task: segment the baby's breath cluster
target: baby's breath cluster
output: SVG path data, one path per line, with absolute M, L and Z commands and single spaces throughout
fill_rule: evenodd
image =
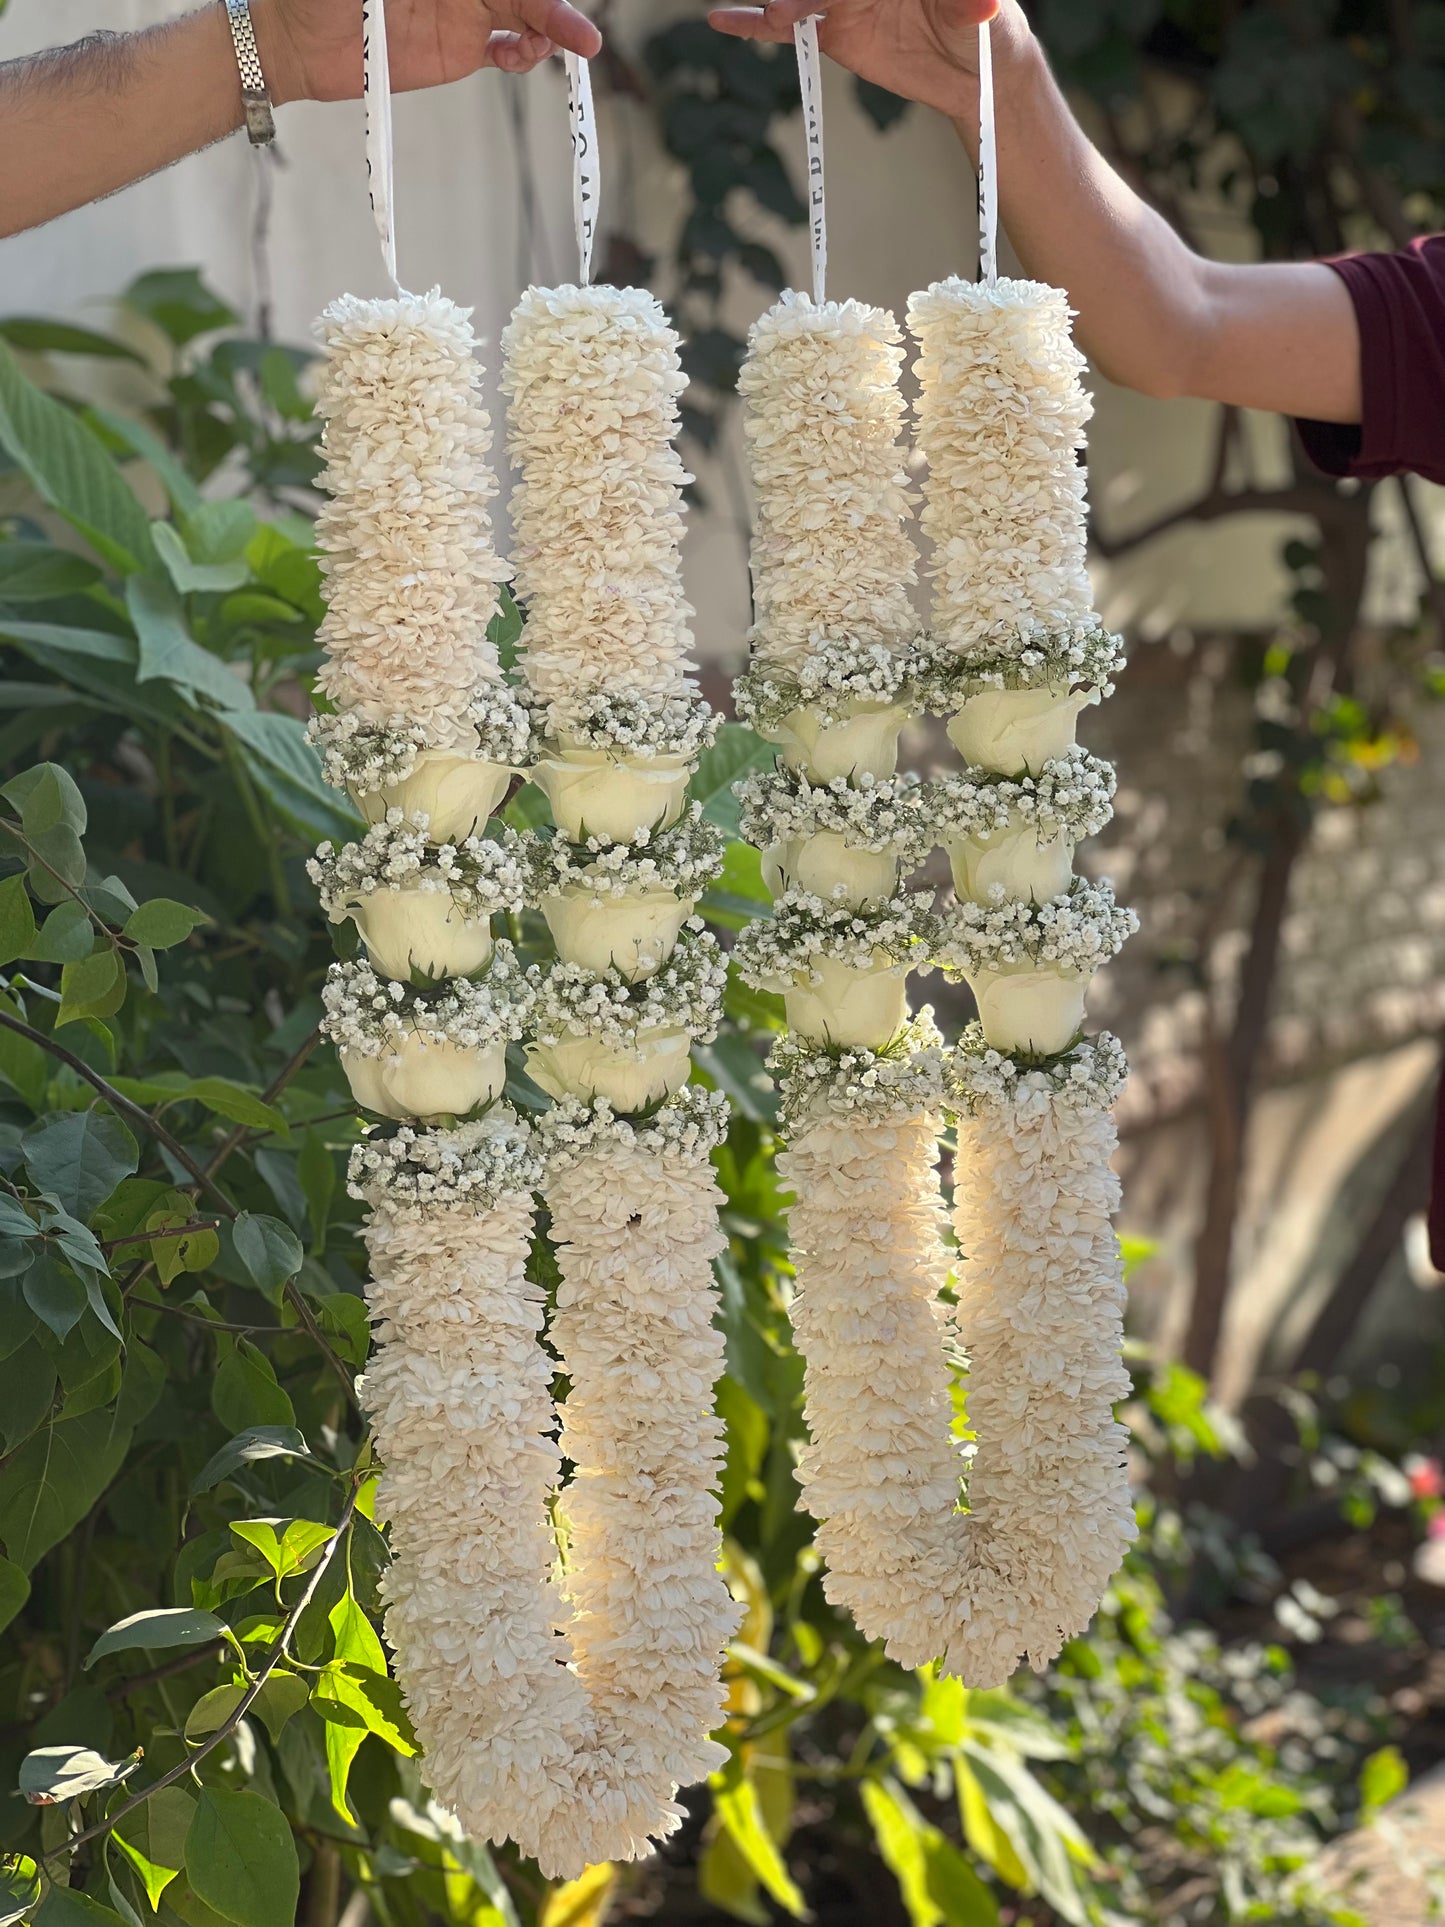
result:
M 822 1115 L 858 1122 L 914 1117 L 939 1111 L 943 1086 L 943 1039 L 926 1005 L 891 1042 L 881 1049 L 831 1049 L 794 1033 L 783 1034 L 769 1051 L 768 1066 L 779 1087 L 779 1124 L 786 1138 L 795 1139 Z
M 526 893 L 527 871 L 521 838 L 513 831 L 504 828 L 496 840 L 473 836 L 456 845 L 429 843 L 425 827 L 408 826 L 400 810 L 392 810 L 384 823 L 374 826 L 361 841 L 339 847 L 323 843 L 306 867 L 328 915 L 336 920 L 377 891 L 411 891 L 448 896 L 463 916 L 476 920 L 504 910 L 520 909 Z
M 988 690 L 1088 689 L 1105 698 L 1115 693 L 1115 679 L 1125 666 L 1122 637 L 1094 624 L 1081 632 L 1058 635 L 1016 633 L 992 641 L 989 646 L 960 652 L 932 637 L 921 642 L 909 662 L 920 707 L 945 716 L 957 711 L 968 698 Z
M 397 1052 L 411 1037 L 429 1045 L 450 1045 L 466 1051 L 480 1050 L 520 1037 L 528 1021 L 532 989 L 508 942 L 496 944 L 489 972 L 484 979 L 455 978 L 436 988 L 415 987 L 381 977 L 368 962 L 333 963 L 323 986 L 321 1031 L 343 1052 L 365 1058 L 383 1058 Z
M 968 1025 L 944 1061 L 945 1093 L 952 1109 L 980 1116 L 990 1108 L 1013 1104 L 1026 1110 L 1046 1102 L 1108 1110 L 1116 1104 L 1127 1078 L 1127 1063 L 1121 1042 L 1108 1031 L 1081 1040 L 1067 1051 L 1041 1062 L 1023 1064 L 989 1046 L 979 1025 Z
M 556 1170 L 577 1163 L 607 1141 L 637 1145 L 643 1151 L 705 1163 L 726 1139 L 729 1111 L 724 1094 L 690 1084 L 644 1118 L 619 1117 L 607 1100 L 599 1098 L 587 1104 L 573 1097 L 559 1102 L 541 1118 L 538 1127 L 548 1169 Z
M 506 1104 L 497 1104 L 482 1121 L 448 1129 L 420 1130 L 404 1124 L 390 1136 L 372 1135 L 353 1147 L 348 1166 L 349 1195 L 391 1215 L 462 1206 L 481 1213 L 490 1210 L 503 1195 L 533 1192 L 541 1183 L 543 1164 L 542 1146 L 535 1130 Z
M 721 720 L 706 703 L 691 693 L 660 695 L 626 687 L 614 690 L 584 689 L 577 694 L 562 694 L 548 702 L 535 704 L 532 711 L 534 740 L 539 754 L 549 745 L 564 740 L 569 746 L 646 760 L 661 756 L 693 759 L 716 740 Z
M 915 697 L 911 655 L 878 643 L 834 639 L 824 641 L 799 662 L 789 663 L 786 669 L 756 665 L 734 683 L 734 702 L 738 715 L 765 736 L 796 710 L 810 710 L 827 719 L 839 719 L 861 705 L 911 706 Z
M 987 771 L 967 770 L 948 774 L 932 783 L 923 808 L 939 836 L 953 832 L 984 839 L 1010 828 L 1030 827 L 1040 843 L 1061 839 L 1074 844 L 1100 833 L 1111 819 L 1116 777 L 1111 765 L 1077 747 L 1066 755 L 1046 762 L 1035 777 L 1004 778 Z
M 616 899 L 662 891 L 693 898 L 720 874 L 726 839 L 715 826 L 703 820 L 701 806 L 695 803 L 679 823 L 662 830 L 643 829 L 628 843 L 610 843 L 594 836 L 581 846 L 569 843 L 559 835 L 535 834 L 525 847 L 532 894 L 539 896 L 564 891 L 602 899 Z
M 934 919 L 914 895 L 902 894 L 883 904 L 858 908 L 828 902 L 808 892 L 790 888 L 775 905 L 773 917 L 754 923 L 740 935 L 732 955 L 743 980 L 759 988 L 776 990 L 780 985 L 817 978 L 819 965 L 826 960 L 865 969 L 924 962 L 933 935 Z
M 1002 886 L 995 886 L 987 903 L 961 902 L 941 923 L 935 956 L 947 975 L 971 975 L 1021 966 L 1044 966 L 1072 974 L 1088 974 L 1116 955 L 1139 925 L 1135 912 L 1116 903 L 1109 882 L 1092 883 L 1077 877 L 1067 893 L 1040 904 L 1007 897 Z
M 694 918 L 666 963 L 641 982 L 629 982 L 616 970 L 598 975 L 562 961 L 545 968 L 533 966 L 528 979 L 536 997 L 531 1026 L 540 1043 L 554 1043 L 568 1037 L 591 1036 L 622 1050 L 634 1045 L 640 1034 L 655 1030 L 683 1030 L 702 1043 L 710 1041 L 718 1029 L 727 970 L 717 941 L 706 931 L 701 919 Z
M 826 833 L 841 836 L 850 848 L 869 851 L 891 850 L 915 864 L 934 842 L 925 806 L 927 795 L 917 775 L 910 772 L 879 779 L 866 773 L 852 783 L 840 777 L 826 783 L 811 783 L 805 773 L 784 767 L 752 774 L 737 785 L 743 837 L 762 848 L 771 843 Z

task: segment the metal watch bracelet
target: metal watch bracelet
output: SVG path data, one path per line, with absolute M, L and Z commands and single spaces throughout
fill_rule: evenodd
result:
M 252 146 L 263 146 L 274 141 L 276 133 L 273 109 L 261 64 L 248 0 L 223 0 L 239 68 L 247 134 Z

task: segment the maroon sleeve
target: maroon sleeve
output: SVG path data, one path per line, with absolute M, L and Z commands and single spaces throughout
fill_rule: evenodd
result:
M 1445 482 L 1445 235 L 1426 236 L 1399 252 L 1358 254 L 1329 261 L 1351 295 L 1360 331 L 1363 417 L 1360 426 L 1304 421 L 1297 424 L 1306 451 L 1315 464 L 1329 474 L 1375 479 L 1408 470 L 1435 482 Z

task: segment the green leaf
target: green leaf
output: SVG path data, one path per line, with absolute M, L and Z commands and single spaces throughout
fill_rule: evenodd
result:
M 162 1893 L 183 1867 L 186 1838 L 195 1812 L 195 1799 L 178 1785 L 160 1789 L 116 1827 L 115 1840 L 140 1877 L 152 1910 L 157 1909 Z
M 232 1439 L 215 1454 L 192 1484 L 192 1497 L 212 1489 L 244 1465 L 279 1458 L 294 1458 L 327 1469 L 322 1462 L 311 1454 L 301 1433 L 291 1427 L 255 1427 Z
M 152 539 L 172 584 L 179 594 L 208 593 L 228 593 L 239 588 L 250 579 L 250 571 L 244 560 L 219 563 L 204 563 L 193 560 L 179 532 L 167 521 L 152 522 Z
M 43 542 L 9 540 L 0 542 L 0 601 L 10 604 L 51 599 L 85 592 L 102 578 L 100 570 L 85 557 Z
M 709 1779 L 715 1807 L 720 1820 L 752 1872 L 774 1900 L 795 1918 L 806 1919 L 807 1911 L 801 1891 L 790 1876 L 783 1858 L 767 1829 L 757 1787 L 746 1774 L 741 1754 L 734 1753 L 724 1768 Z
M 29 1918 L 40 1892 L 37 1863 L 27 1856 L 18 1858 L 8 1869 L 0 1865 L 0 1927 L 17 1927 L 17 1923 Z
M 0 1537 L 11 1559 L 26 1573 L 85 1517 L 119 1471 L 130 1436 L 114 1426 L 107 1412 L 99 1411 L 47 1425 L 21 1445 L 8 1462 L 0 1489 Z
M 34 1918 L 35 1927 L 124 1927 L 121 1916 L 88 1895 L 60 1887 L 51 1887 Z
M 97 1639 L 84 1662 L 87 1669 L 101 1659 L 117 1652 L 136 1649 L 148 1651 L 212 1645 L 226 1633 L 225 1624 L 211 1614 L 192 1608 L 157 1608 L 135 1613 L 117 1622 Z
M 308 833 L 347 840 L 358 832 L 357 820 L 322 777 L 319 756 L 306 739 L 304 725 L 296 718 L 269 711 L 233 711 L 224 718 L 225 725 L 240 744 L 254 775 L 273 803 Z
M 387 1665 L 381 1642 L 369 1619 L 352 1594 L 348 1592 L 332 1608 L 329 1619 L 334 1638 L 336 1659 L 344 1664 L 357 1665 L 373 1673 L 386 1675 Z
M 1370 1754 L 1362 1765 L 1359 1778 L 1359 1787 L 1362 1818 L 1371 1818 L 1406 1789 L 1409 1783 L 1409 1770 L 1398 1747 L 1390 1744 Z
M 58 1379 L 56 1365 L 34 1337 L 23 1337 L 20 1343 L 14 1344 L 0 1363 L 0 1430 L 7 1451 L 13 1452 L 35 1433 L 50 1411 Z M 5 1484 L 0 1487 L 0 1513 L 11 1478 L 18 1473 L 14 1462 L 5 1468 Z M 11 1314 L 5 1336 L 8 1343 L 19 1320 Z M 0 1540 L 4 1540 L 4 1527 L 0 1524 Z
M 357 1753 L 367 1737 L 367 1720 L 344 1698 L 342 1677 L 327 1671 L 316 1680 L 311 1696 L 311 1705 L 323 1721 L 325 1750 L 333 1809 L 342 1820 L 352 1825 L 359 1824 L 348 1800 L 349 1775 Z
M 498 586 L 498 606 L 487 627 L 487 637 L 497 651 L 503 668 L 509 671 L 515 667 L 518 647 L 523 631 L 523 618 L 519 607 L 509 587 L 505 583 Z
M 287 1225 L 274 1218 L 243 1212 L 228 1227 L 235 1254 L 251 1283 L 274 1303 L 280 1302 L 285 1284 L 300 1271 L 305 1254 L 300 1241 Z
M 274 1744 L 289 1721 L 306 1706 L 310 1696 L 310 1682 L 282 1667 L 277 1667 L 268 1676 L 253 1705 L 253 1710 L 265 1726 Z
M 258 1427 L 288 1427 L 294 1425 L 295 1415 L 289 1395 L 279 1386 L 270 1362 L 256 1346 L 243 1338 L 220 1362 L 212 1384 L 211 1405 L 219 1421 L 234 1434 Z
M 233 1535 L 259 1552 L 278 1579 L 284 1579 L 307 1569 L 333 1535 L 333 1528 L 318 1521 L 299 1519 L 254 1519 L 231 1522 L 230 1529 Z
M 60 825 L 81 835 L 87 827 L 87 813 L 83 797 L 68 771 L 53 762 L 31 767 L 5 783 L 0 793 L 20 810 L 23 830 L 33 839 Z
M 148 564 L 152 554 L 148 517 L 99 439 L 66 408 L 24 378 L 9 348 L 0 342 L 0 444 L 43 499 L 81 533 L 103 559 L 120 572 L 130 573 Z
M 324 1255 L 328 1223 L 337 1180 L 336 1163 L 321 1131 L 307 1131 L 297 1162 L 296 1175 L 307 1202 L 312 1240 L 311 1255 L 318 1258 Z
M 139 1165 L 139 1150 L 135 1138 L 119 1119 L 101 1110 L 69 1113 L 40 1121 L 25 1133 L 21 1143 L 26 1169 L 37 1190 L 55 1197 L 63 1210 L 84 1222 Z
M 12 316 L 0 319 L 0 337 L 14 348 L 31 353 L 62 353 L 124 359 L 145 366 L 144 358 L 135 350 L 117 339 L 71 323 L 46 317 Z
M 183 531 L 189 553 L 199 563 L 211 565 L 233 562 L 244 557 L 260 526 L 254 510 L 243 500 L 232 498 L 218 501 L 204 501 L 184 519 Z M 244 574 L 249 577 L 249 563 Z
M 726 723 L 721 727 L 715 744 L 702 753 L 689 788 L 690 798 L 703 804 L 703 818 L 720 826 L 734 840 L 740 837 L 739 806 L 732 787 L 751 769 L 772 767 L 777 750 L 744 724 Z
M 103 1020 L 118 1011 L 124 1003 L 128 987 L 123 960 L 116 950 L 107 946 L 79 962 L 63 965 L 61 979 L 62 1002 L 54 1023 L 57 1029 L 68 1023 L 93 1018 Z
M 205 286 L 198 269 L 155 269 L 142 274 L 125 290 L 124 304 L 153 323 L 177 346 L 182 346 L 201 335 L 237 325 L 239 319 L 232 309 Z
M 203 1788 L 185 1842 L 185 1871 L 191 1888 L 200 1900 L 240 1927 L 293 1927 L 299 1891 L 299 1868 L 291 1828 L 278 1807 L 255 1791 Z
M 126 602 L 139 640 L 136 683 L 158 680 L 170 683 L 191 697 L 203 697 L 217 710 L 225 712 L 254 710 L 254 699 L 247 684 L 215 656 L 195 642 L 189 633 L 181 601 L 172 583 L 161 575 L 133 575 L 126 583 Z
M 187 1739 L 194 1741 L 220 1729 L 233 1714 L 244 1698 L 247 1689 L 244 1683 L 236 1682 L 218 1686 L 203 1694 L 192 1708 L 185 1721 L 184 1731 Z
M 151 1107 L 182 1101 L 195 1101 L 219 1116 L 254 1129 L 285 1134 L 289 1128 L 283 1115 L 255 1093 L 229 1079 L 218 1077 L 190 1078 L 179 1072 L 166 1072 L 144 1079 L 115 1076 L 110 1081 L 116 1089 L 134 1101 Z
M 17 874 L 0 881 L 0 966 L 32 955 L 37 935 L 37 928 L 24 877 Z
M 197 927 L 209 921 L 204 912 L 167 898 L 157 898 L 143 904 L 133 911 L 123 927 L 123 933 L 126 937 L 155 949 L 168 949 L 184 942 Z
M 23 1608 L 30 1595 L 30 1582 L 25 1573 L 17 1566 L 7 1559 L 0 1557 L 0 1632 L 9 1626 Z
M 98 424 L 119 448 L 125 449 L 148 464 L 158 477 L 175 511 L 182 516 L 193 512 L 202 504 L 199 489 L 187 473 L 183 464 L 151 430 L 133 417 L 121 415 L 97 404 L 90 407 L 85 413 L 92 424 Z
M 26 954 L 42 961 L 63 964 L 79 962 L 90 956 L 95 946 L 96 931 L 86 906 L 75 898 L 68 898 L 56 906 L 47 917 L 34 945 Z
M 64 1803 L 121 1783 L 136 1769 L 137 1758 L 115 1763 L 92 1749 L 70 1745 L 56 1745 L 35 1750 L 25 1757 L 19 1772 L 19 1790 L 30 1805 L 47 1805 Z
M 86 1309 L 87 1295 L 85 1286 L 75 1274 L 59 1264 L 47 1254 L 41 1253 L 23 1277 L 23 1291 L 26 1303 L 56 1337 L 63 1340 L 78 1322 Z

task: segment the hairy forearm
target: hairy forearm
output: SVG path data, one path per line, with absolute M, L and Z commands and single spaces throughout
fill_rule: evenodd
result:
M 1027 273 L 1065 288 L 1078 315 L 1078 339 L 1103 375 L 1156 396 L 1192 395 L 1281 412 L 1345 421 L 1360 419 L 1358 342 L 1352 304 L 1337 276 L 1320 264 L 1241 266 L 1211 262 L 1194 253 L 1161 216 L 1135 193 L 1090 143 L 1065 102 L 1033 37 L 1009 8 L 995 32 L 1001 219 Z M 966 145 L 976 153 L 977 115 L 958 124 Z
M 0 235 L 14 234 L 124 187 L 229 134 L 242 124 L 242 105 L 238 71 L 224 9 L 213 2 L 171 23 L 130 34 L 94 34 L 74 45 L 0 65 Z

